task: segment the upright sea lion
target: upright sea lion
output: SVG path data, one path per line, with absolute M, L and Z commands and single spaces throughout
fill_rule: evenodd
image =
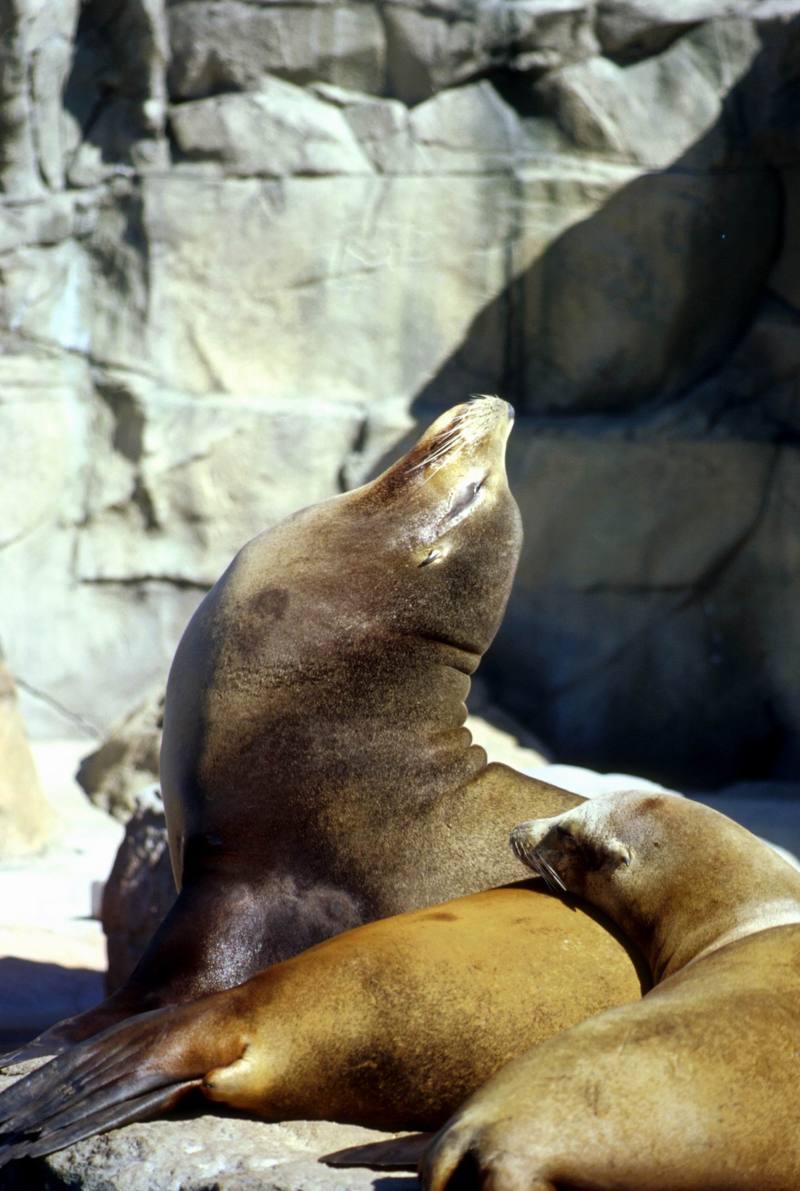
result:
M 0 1095 L 0 1131 L 7 1135 L 0 1161 L 43 1154 L 110 1127 L 156 1113 L 197 1087 L 209 1098 L 270 1119 L 326 1118 L 394 1129 L 437 1126 L 504 1061 L 599 1009 L 637 997 L 641 989 L 632 958 L 584 909 L 572 908 L 521 883 L 361 926 L 269 969 L 236 988 L 134 1018 L 74 1047 Z
M 552 1191 L 578 1187 L 601 1191 L 796 1191 L 800 1185 L 800 1118 L 797 1091 L 800 1068 L 800 874 L 747 831 L 712 809 L 668 795 L 627 794 L 603 797 L 557 817 L 524 824 L 513 833 L 515 847 L 531 866 L 602 909 L 640 946 L 657 986 L 638 1003 L 603 1013 L 542 1044 L 501 1070 L 461 1108 L 430 1146 L 421 1164 L 425 1191 L 482 1186 L 501 1191 Z
M 99 1007 L 54 1028 L 20 1054 L 52 1053 L 129 1015 L 235 985 L 262 968 L 359 923 L 517 879 L 524 870 L 505 847 L 506 832 L 531 809 L 549 815 L 581 802 L 580 798 L 488 761 L 463 725 L 470 678 L 500 624 L 522 543 L 519 512 L 507 484 L 503 455 L 514 411 L 499 398 L 481 398 L 442 415 L 403 458 L 371 483 L 293 515 L 248 543 L 198 607 L 178 647 L 168 682 L 161 761 L 161 777 L 178 898 L 126 986 Z

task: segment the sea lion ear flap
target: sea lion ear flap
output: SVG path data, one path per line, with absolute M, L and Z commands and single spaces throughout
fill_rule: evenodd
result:
M 632 854 L 630 847 L 618 839 L 612 838 L 604 843 L 603 848 L 604 855 L 608 862 L 611 868 L 623 867 L 629 866 L 631 862 Z

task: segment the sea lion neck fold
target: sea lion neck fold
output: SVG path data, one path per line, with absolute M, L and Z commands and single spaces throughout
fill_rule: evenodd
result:
M 712 808 L 672 795 L 629 791 L 602 796 L 555 817 L 523 823 L 512 833 L 512 844 L 517 854 L 545 877 L 598 906 L 641 948 L 657 983 L 697 959 L 748 934 L 774 926 L 800 922 L 800 883 L 796 872 L 777 854 L 758 845 L 752 834 Z M 686 898 L 686 882 L 691 883 L 692 897 Z

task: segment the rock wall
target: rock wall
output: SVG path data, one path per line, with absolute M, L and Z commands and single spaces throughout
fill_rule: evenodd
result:
M 519 407 L 510 466 L 529 536 L 514 600 L 487 671 L 496 692 L 562 758 L 682 781 L 787 772 L 798 760 L 800 705 L 791 660 L 800 638 L 796 601 L 800 331 L 800 33 L 798 0 L 685 0 L 664 7 L 653 0 L 309 0 L 9 0 L 0 17 L 0 439 L 7 449 L 0 498 L 0 626 L 34 732 L 101 734 L 163 677 L 178 634 L 199 597 L 245 538 L 299 506 L 361 481 L 418 420 L 474 391 L 501 391 Z

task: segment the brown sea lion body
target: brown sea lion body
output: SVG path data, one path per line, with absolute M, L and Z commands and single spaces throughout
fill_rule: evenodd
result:
M 754 836 L 713 810 L 669 795 L 626 794 L 601 798 L 556 818 L 524 824 L 514 832 L 515 845 L 531 865 L 604 910 L 640 947 L 658 985 L 638 1003 L 607 1011 L 534 1048 L 499 1072 L 464 1105 L 433 1142 L 422 1160 L 422 1182 L 427 1191 L 441 1191 L 450 1184 L 508 1191 L 795 1191 L 800 1187 L 800 875 Z
M 359 923 L 518 879 L 525 871 L 506 846 L 507 831 L 527 813 L 554 814 L 582 800 L 488 760 L 464 726 L 470 678 L 500 624 L 522 544 L 519 512 L 507 485 L 504 458 L 513 410 L 498 398 L 482 398 L 443 415 L 399 462 L 361 488 L 301 511 L 247 543 L 197 609 L 177 649 L 167 689 L 161 762 L 161 778 L 178 898 L 127 984 L 101 1006 L 54 1028 L 20 1054 L 53 1053 L 132 1014 L 232 986 L 265 967 Z
M 633 958 L 583 908 L 566 906 L 524 882 L 372 923 L 340 935 L 263 972 L 237 988 L 137 1017 L 77 1046 L 0 1095 L 0 1131 L 15 1135 L 0 1153 L 0 1162 L 49 1152 L 97 1131 L 167 1108 L 194 1087 L 213 1100 L 271 1119 L 324 1118 L 394 1129 L 437 1126 L 505 1060 L 600 1009 L 639 997 L 640 984 Z

